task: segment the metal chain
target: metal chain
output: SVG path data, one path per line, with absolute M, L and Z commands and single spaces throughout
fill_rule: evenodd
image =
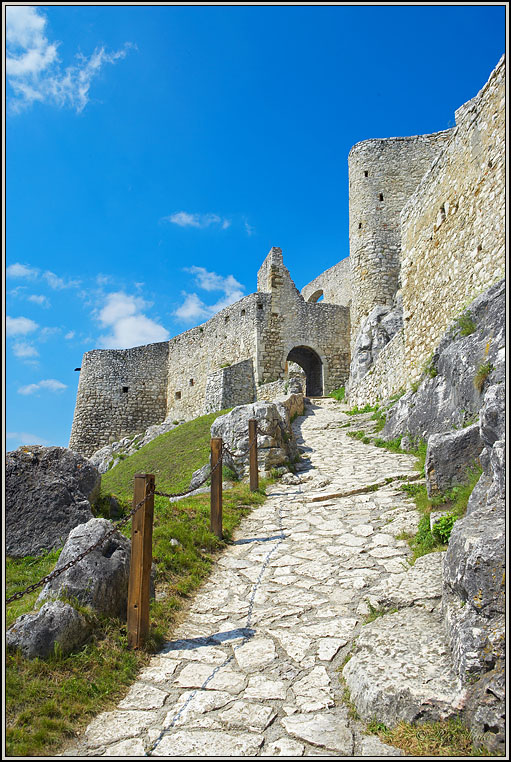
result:
M 54 570 L 39 581 L 30 585 L 23 591 L 18 592 L 6 599 L 6 605 L 16 600 L 20 599 L 28 593 L 34 590 L 57 577 L 82 560 L 86 556 L 101 545 L 115 533 L 120 528 L 126 524 L 134 515 L 145 502 L 148 498 L 155 494 L 153 491 L 144 497 L 137 505 L 133 507 L 129 514 L 113 526 L 112 530 L 108 532 L 99 540 L 76 557 L 63 566 Z
M 193 492 L 205 483 L 212 475 L 222 463 L 222 457 L 220 457 L 212 470 L 194 487 L 178 493 L 166 493 L 155 490 L 147 495 L 121 520 L 102 538 L 64 566 L 54 570 L 39 581 L 30 585 L 24 590 L 16 593 L 6 599 L 6 605 L 19 599 L 57 577 L 82 560 L 87 555 L 101 545 L 130 520 L 149 497 L 155 495 L 170 498 L 182 497 Z M 224 443 L 221 448 L 225 452 L 232 458 L 236 457 Z M 247 452 L 251 450 L 257 440 L 257 434 L 249 444 Z

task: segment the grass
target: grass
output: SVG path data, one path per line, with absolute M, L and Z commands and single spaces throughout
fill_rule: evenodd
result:
M 401 539 L 407 539 L 413 554 L 409 564 L 413 565 L 418 558 L 428 553 L 442 551 L 446 549 L 452 528 L 455 521 L 465 515 L 467 505 L 471 494 L 482 472 L 481 467 L 475 466 L 467 471 L 467 484 L 460 486 L 454 487 L 437 497 L 428 499 L 426 486 L 422 484 L 402 484 L 401 489 L 407 492 L 414 499 L 417 509 L 421 515 L 417 532 L 414 536 L 405 536 Z M 430 520 L 431 511 L 441 506 L 451 518 L 443 521 L 438 529 L 431 531 Z
M 332 391 L 328 396 L 333 398 L 340 402 L 344 401 L 345 395 L 345 386 L 340 388 Z
M 224 540 L 220 541 L 209 529 L 209 494 L 199 495 L 171 503 L 167 498 L 155 497 L 155 513 L 153 535 L 153 559 L 157 567 L 156 586 L 159 598 L 150 603 L 150 635 L 144 649 L 137 651 L 127 649 L 126 625 L 118 620 L 94 616 L 94 637 L 78 651 L 65 657 L 57 655 L 46 661 L 25 659 L 19 652 L 7 652 L 5 678 L 6 702 L 6 755 L 23 757 L 54 755 L 100 712 L 114 707 L 135 680 L 137 672 L 169 636 L 186 602 L 209 574 L 213 561 L 231 537 L 234 529 L 253 506 L 263 503 L 267 481 L 261 479 L 259 491 L 251 493 L 247 484 L 239 482 L 223 493 L 223 518 Z M 174 492 L 186 488 L 193 472 L 207 462 L 209 455 L 209 431 L 211 422 L 219 413 L 196 419 L 162 435 L 120 463 L 102 478 L 102 496 L 113 493 L 125 508 L 131 504 L 134 472 L 148 472 L 156 474 L 156 490 Z M 53 568 L 60 552 L 56 550 L 40 558 L 6 559 L 7 596 L 39 580 Z M 6 607 L 7 625 L 21 614 L 32 610 L 39 590 Z M 122 531 L 130 534 L 130 524 Z M 171 546 L 170 539 L 179 540 Z
M 484 363 L 481 363 L 475 375 L 473 384 L 480 394 L 481 393 L 485 382 L 489 375 L 494 370 L 494 366 L 488 361 Z
M 364 625 L 368 624 L 378 618 L 388 614 L 396 613 L 399 610 L 396 608 L 385 608 L 377 609 L 367 600 L 367 604 L 369 608 L 369 614 L 366 615 L 364 619 L 363 624 Z
M 360 408 L 356 405 L 352 408 L 345 412 L 349 415 L 354 415 L 377 411 L 379 407 L 377 404 L 372 406 L 368 403 Z
M 468 728 L 459 717 L 444 721 L 428 722 L 415 724 L 401 721 L 392 729 L 388 729 L 383 723 L 373 720 L 367 724 L 367 730 L 377 735 L 382 742 L 404 750 L 406 756 L 419 757 L 494 756 L 493 754 L 473 742 Z
M 469 312 L 465 312 L 456 319 L 455 324 L 455 328 L 460 336 L 464 337 L 469 335 L 473 333 L 478 329 L 474 321 Z

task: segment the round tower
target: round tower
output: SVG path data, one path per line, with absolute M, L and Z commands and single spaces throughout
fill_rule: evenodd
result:
M 348 158 L 349 170 L 349 228 L 352 293 L 351 321 L 352 331 L 352 344 L 357 335 L 362 321 L 376 304 L 391 305 L 399 287 L 401 243 L 400 216 L 401 210 L 441 151 L 452 130 L 448 130 L 428 135 L 382 139 L 372 139 L 358 143 L 351 150 Z

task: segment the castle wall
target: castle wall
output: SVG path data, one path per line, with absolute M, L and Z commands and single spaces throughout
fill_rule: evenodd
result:
M 248 359 L 214 372 L 207 377 L 205 396 L 204 412 L 207 413 L 232 408 L 238 405 L 247 404 L 256 400 L 256 387 L 254 373 L 253 360 Z
M 206 413 L 205 402 L 207 395 L 207 380 L 211 374 L 256 356 L 257 321 L 261 319 L 263 299 L 259 299 L 257 294 L 251 294 L 221 311 L 205 323 L 169 340 L 167 406 L 166 414 L 169 419 L 188 420 Z M 212 390 L 216 379 L 222 388 L 216 391 L 214 395 L 225 395 L 223 376 L 221 374 L 209 383 Z M 232 375 L 233 371 L 228 371 L 227 376 Z M 223 409 L 223 405 L 216 409 Z M 248 399 L 243 402 L 253 401 Z
M 456 112 L 456 126 L 445 149 L 424 177 L 402 212 L 402 287 L 405 333 L 406 374 L 410 382 L 418 377 L 427 358 L 452 320 L 480 293 L 505 275 L 505 63 L 503 57 L 480 93 Z
M 258 324 L 258 382 L 267 383 L 285 378 L 287 356 L 293 348 L 301 346 L 311 349 L 321 360 L 323 368 L 323 392 L 327 393 L 345 383 L 349 372 L 349 309 L 340 305 L 306 302 L 296 288 L 283 262 L 281 250 L 273 247 L 258 273 L 258 294 L 267 296 L 265 319 Z
M 304 287 L 300 292 L 306 302 L 317 302 L 323 291 L 323 302 L 330 303 L 347 307 L 352 299 L 351 280 L 351 267 L 349 258 L 347 257 L 332 267 L 328 269 Z
M 437 157 L 449 138 L 451 130 L 426 135 L 366 140 L 355 145 L 351 150 L 348 158 L 349 170 L 349 231 L 352 299 L 351 310 L 352 346 L 356 338 L 362 321 L 376 304 L 391 305 L 399 284 L 401 243 L 400 213 L 425 173 Z
M 168 341 L 124 350 L 95 350 L 85 353 L 82 360 L 75 412 L 69 448 L 87 456 L 109 443 L 145 430 L 148 426 L 164 421 L 167 404 L 167 377 Z

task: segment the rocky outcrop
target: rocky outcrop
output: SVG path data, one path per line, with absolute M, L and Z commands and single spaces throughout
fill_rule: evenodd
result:
M 258 436 L 257 440 L 259 472 L 264 476 L 270 473 L 272 469 L 290 466 L 298 457 L 298 451 L 290 420 L 296 415 L 303 413 L 303 395 L 292 393 L 289 397 L 281 398 L 273 402 L 260 402 L 236 407 L 229 413 L 216 419 L 211 428 L 211 437 L 220 437 L 233 455 L 224 454 L 223 463 L 232 468 L 241 479 L 248 474 L 249 462 L 249 447 L 248 422 L 252 417 L 258 420 Z
M 25 614 L 19 617 L 13 625 L 7 630 L 6 641 L 9 648 L 20 650 L 25 658 L 30 659 L 38 658 L 46 659 L 57 652 L 65 655 L 79 647 L 88 639 L 92 629 L 90 624 L 85 617 L 69 604 L 61 601 L 52 601 L 44 604 L 38 611 Z
M 476 421 L 487 389 L 493 384 L 505 383 L 505 281 L 500 281 L 477 298 L 444 335 L 426 368 L 419 387 L 403 395 L 389 412 L 382 434 L 383 438 L 394 438 L 400 435 L 407 435 L 414 439 L 426 439 L 432 434 L 449 431 Z
M 93 518 L 91 506 L 99 495 L 101 477 L 95 467 L 83 456 L 61 447 L 24 446 L 6 454 L 6 486 L 5 493 L 6 515 L 6 554 L 13 557 L 21 557 L 29 555 L 39 555 L 49 550 L 62 546 L 73 528 Z
M 108 540 L 60 575 L 45 585 L 37 600 L 38 604 L 63 595 L 69 599 L 76 599 L 81 605 L 89 606 L 96 611 L 106 615 L 126 619 L 131 542 L 117 530 Z M 76 527 L 70 534 L 55 569 L 61 568 L 103 537 L 113 528 L 112 523 L 105 519 L 98 518 Z
M 395 306 L 383 305 L 376 305 L 362 323 L 353 349 L 350 370 L 350 377 L 347 386 L 347 392 L 357 384 L 366 374 L 378 357 L 381 351 L 390 341 L 395 334 L 402 328 L 403 320 L 402 300 L 398 291 L 395 302 Z
M 452 487 L 465 484 L 467 479 L 467 469 L 479 464 L 479 456 L 483 447 L 480 435 L 479 424 L 473 424 L 467 428 L 452 432 L 431 435 L 428 441 L 426 458 L 424 467 L 429 498 L 438 495 Z

